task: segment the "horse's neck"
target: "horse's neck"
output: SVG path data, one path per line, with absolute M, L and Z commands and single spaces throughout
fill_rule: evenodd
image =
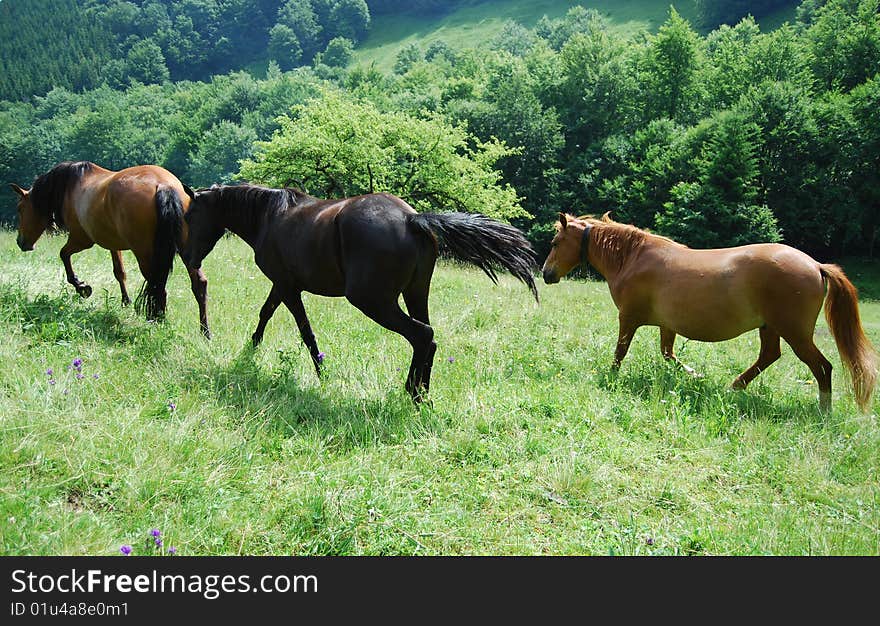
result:
M 627 265 L 636 254 L 640 248 L 649 242 L 640 240 L 637 244 L 629 232 L 615 230 L 606 230 L 611 227 L 595 224 L 591 231 L 590 242 L 590 247 L 588 251 L 588 258 L 591 265 L 611 284 L 624 270 Z
M 255 249 L 259 246 L 265 234 L 265 218 L 267 211 L 262 207 L 257 208 L 251 207 L 244 209 L 240 208 L 228 207 L 225 211 L 225 228 L 234 233 Z

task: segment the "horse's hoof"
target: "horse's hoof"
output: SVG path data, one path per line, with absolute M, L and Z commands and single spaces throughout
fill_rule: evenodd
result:
M 92 288 L 88 285 L 82 285 L 77 288 L 77 293 L 83 298 L 89 298 L 92 294 Z
M 131 305 L 131 301 L 129 297 L 128 298 L 127 296 L 122 299 L 122 306 L 125 307 Z
M 207 327 L 203 327 L 202 326 L 201 331 L 203 335 L 206 340 L 210 340 L 212 339 L 212 335 L 210 329 Z

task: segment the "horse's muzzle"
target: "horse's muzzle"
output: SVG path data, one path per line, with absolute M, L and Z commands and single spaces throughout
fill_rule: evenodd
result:
M 554 270 L 544 269 L 543 272 L 543 279 L 546 284 L 555 284 L 559 282 L 559 279 Z
M 26 244 L 20 237 L 16 239 L 16 242 L 21 251 L 25 252 L 34 250 L 34 244 Z

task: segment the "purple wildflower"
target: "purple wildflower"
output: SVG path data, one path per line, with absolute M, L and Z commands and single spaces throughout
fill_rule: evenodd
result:
M 46 373 L 46 375 L 50 377 L 52 376 L 54 372 L 52 368 L 48 368 L 45 373 Z
M 321 352 L 319 352 L 317 356 L 317 360 L 319 363 L 323 363 L 324 359 L 325 359 L 326 355 L 322 350 Z
M 84 378 L 84 376 L 83 374 L 78 372 L 75 376 L 76 378 L 76 379 L 80 380 Z
M 123 555 L 128 556 L 130 555 L 132 551 L 132 547 L 129 545 L 123 545 L 120 547 L 120 551 Z
M 177 550 L 174 546 L 170 546 L 167 551 L 169 555 L 175 555 L 177 551 Z
M 447 358 L 447 361 L 450 363 L 454 363 L 455 361 L 455 357 L 451 357 L 451 356 Z
M 97 379 L 99 378 L 99 374 L 96 373 L 92 375 L 93 379 Z
M 161 532 L 157 529 L 153 529 L 150 531 L 150 535 L 155 538 L 159 538 L 161 534 Z
M 174 401 L 170 401 L 167 406 L 168 406 L 169 411 L 173 412 L 174 411 L 176 410 L 177 406 L 175 402 Z
M 652 537 L 651 536 L 647 536 L 646 535 L 645 540 L 646 545 L 651 546 L 654 544 L 654 541 Z
M 53 378 L 49 378 L 51 379 L 47 382 L 51 385 L 55 385 L 56 384 L 56 380 Z
M 83 362 L 81 358 L 75 358 L 72 362 L 72 367 L 78 371 L 80 371 L 82 367 Z
M 157 547 L 161 547 L 163 545 L 163 541 L 161 538 L 157 537 L 155 540 L 155 544 Z

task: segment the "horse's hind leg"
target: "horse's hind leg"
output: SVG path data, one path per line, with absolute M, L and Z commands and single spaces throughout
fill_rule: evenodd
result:
M 740 390 L 745 389 L 749 383 L 763 371 L 781 357 L 780 341 L 780 335 L 775 331 L 764 325 L 759 330 L 761 344 L 758 359 L 747 369 L 736 378 L 731 385 L 731 389 Z
M 122 306 L 128 306 L 131 302 L 126 286 L 126 275 L 123 263 L 122 251 L 118 250 L 111 250 L 111 257 L 113 264 L 113 268 L 114 276 L 120 285 Z
M 191 283 L 191 289 L 199 308 L 200 328 L 203 335 L 206 339 L 211 339 L 211 332 L 208 324 L 207 315 L 207 278 L 201 269 L 187 268 Z
M 428 307 L 428 299 L 432 269 L 426 276 L 420 276 L 418 280 L 413 281 L 403 292 L 403 298 L 410 316 L 416 320 L 430 327 Z M 430 380 L 433 362 L 436 351 L 436 343 L 432 338 L 428 346 L 424 361 L 420 364 L 412 364 L 409 377 L 412 377 L 415 388 L 422 387 L 426 394 L 430 388 Z
M 87 284 L 81 281 L 75 274 L 72 267 L 71 260 L 72 255 L 93 246 L 95 242 L 78 240 L 70 238 L 61 249 L 59 255 L 65 267 L 67 281 L 74 286 L 78 294 L 84 298 L 88 298 L 92 293 L 92 288 Z
M 264 304 L 261 308 L 259 322 L 252 336 L 252 345 L 256 348 L 262 341 L 265 329 L 267 324 L 282 301 L 281 296 L 277 289 L 273 286 Z
M 797 356 L 808 366 L 818 382 L 820 409 L 824 412 L 829 411 L 831 406 L 832 374 L 832 365 L 819 350 L 815 345 L 812 336 L 794 339 L 785 338 Z
M 698 377 L 699 376 L 693 368 L 685 364 L 678 359 L 674 353 L 674 344 L 676 336 L 675 332 L 662 326 L 660 329 L 661 351 L 664 358 L 675 363 L 692 376 Z
M 378 299 L 375 295 L 358 291 L 345 294 L 349 301 L 366 315 L 385 328 L 401 335 L 410 343 L 413 349 L 413 355 L 409 372 L 406 383 L 406 388 L 415 403 L 422 402 L 425 392 L 418 379 L 429 354 L 433 355 L 434 346 L 433 339 L 434 332 L 430 326 L 407 315 L 401 310 L 397 302 L 397 296 Z
M 312 330 L 303 305 L 301 297 L 301 292 L 297 291 L 290 294 L 285 294 L 282 298 L 285 304 L 294 316 L 301 335 L 302 340 L 309 350 L 317 375 L 321 377 L 321 364 L 323 360 L 323 355 L 318 349 L 315 336 Z

